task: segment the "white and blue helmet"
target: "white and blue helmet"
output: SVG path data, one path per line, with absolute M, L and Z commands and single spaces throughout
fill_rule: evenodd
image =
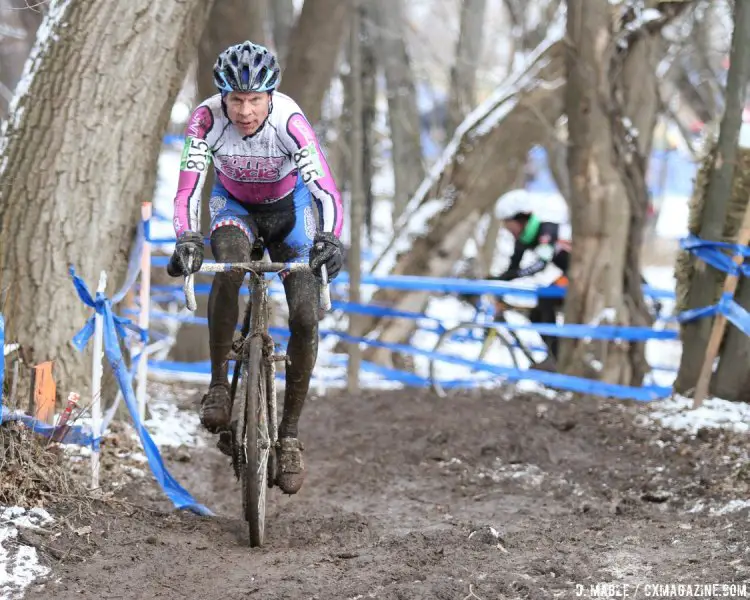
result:
M 233 91 L 246 92 L 267 92 L 275 90 L 280 82 L 280 70 L 275 55 L 265 47 L 248 41 L 231 46 L 220 54 L 214 66 L 214 83 L 222 93 L 228 93 Z

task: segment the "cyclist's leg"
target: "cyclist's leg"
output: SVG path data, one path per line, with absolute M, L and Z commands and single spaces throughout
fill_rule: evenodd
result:
M 310 271 L 288 272 L 282 276 L 289 310 L 290 337 L 287 350 L 290 361 L 286 369 L 286 382 L 282 420 L 279 429 L 279 442 L 280 450 L 279 461 L 280 473 L 277 483 L 285 493 L 296 493 L 304 481 L 304 465 L 301 452 L 302 447 L 298 439 L 298 425 L 308 391 L 313 368 L 316 362 L 318 346 L 318 325 L 319 283 Z M 306 188 L 298 184 L 294 199 L 294 211 L 289 211 L 280 216 L 272 232 L 268 248 L 272 260 L 282 262 L 308 262 L 310 249 L 317 227 L 310 196 Z
M 217 273 L 214 277 L 208 301 L 209 342 L 211 365 L 211 381 L 208 392 L 203 399 L 201 409 L 201 422 L 210 431 L 215 432 L 229 425 L 231 406 L 229 390 L 227 357 L 232 347 L 232 342 L 239 315 L 239 293 L 244 277 L 244 273 Z M 250 260 L 253 235 L 252 223 L 243 207 L 230 198 L 222 186 L 218 183 L 213 190 L 210 206 L 212 219 L 210 239 L 213 256 L 217 262 L 241 262 Z

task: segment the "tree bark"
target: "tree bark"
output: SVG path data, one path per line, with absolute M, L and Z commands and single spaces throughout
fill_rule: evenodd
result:
M 5 311 L 10 338 L 19 341 L 35 361 L 55 359 L 58 389 L 86 390 L 91 362 L 72 348 L 70 340 L 92 312 L 79 300 L 66 269 L 72 264 L 94 290 L 102 268 L 109 274 L 108 295 L 112 294 L 123 275 L 143 197 L 150 197 L 154 186 L 158 153 L 177 91 L 192 57 L 190 41 L 198 38 L 213 3 L 200 0 L 161 4 L 146 0 L 114 1 L 72 0 L 51 3 L 44 26 L 51 34 L 37 41 L 35 60 L 28 62 L 24 80 L 29 88 L 19 90 L 4 130 L 0 159 L 0 290 L 7 289 L 9 298 Z
M 282 78 L 280 90 L 294 99 L 300 106 L 313 126 L 321 119 L 322 103 L 336 69 L 336 64 L 344 35 L 348 29 L 346 21 L 350 3 L 334 0 L 305 0 L 301 13 L 292 31 L 286 67 Z
M 295 17 L 294 4 L 293 0 L 270 0 L 270 8 L 274 45 L 276 53 L 279 58 L 282 65 L 286 64 L 286 60 L 288 52 L 290 34 L 293 28 L 295 21 Z
M 386 80 L 388 104 L 388 119 L 392 143 L 392 155 L 395 183 L 394 218 L 399 218 L 408 200 L 420 185 L 425 173 L 423 163 L 420 137 L 419 118 L 413 74 L 410 65 L 410 58 L 405 44 L 403 8 L 402 0 L 377 0 L 377 11 L 380 36 L 378 44 L 380 51 L 379 60 L 383 67 Z
M 567 31 L 571 44 L 567 62 L 568 84 L 566 101 L 569 137 L 568 160 L 572 199 L 571 205 L 574 246 L 569 274 L 570 282 L 566 299 L 565 320 L 571 323 L 587 323 L 607 308 L 615 309 L 617 323 L 623 325 L 647 325 L 651 320 L 642 295 L 640 254 L 646 217 L 647 197 L 645 174 L 658 107 L 656 68 L 659 57 L 661 27 L 682 9 L 683 4 L 653 1 L 643 7 L 660 9 L 660 19 L 643 23 L 632 9 L 621 12 L 613 19 L 612 7 L 605 3 L 589 3 L 584 0 L 568 0 Z M 594 348 L 584 340 L 563 340 L 561 368 L 568 373 L 598 378 L 613 383 L 639 385 L 648 369 L 642 344 L 601 343 Z
M 722 347 L 720 360 L 712 381 L 711 390 L 712 394 L 722 399 L 740 402 L 750 402 L 750 370 L 748 366 L 750 362 L 750 338 L 731 324 L 728 324 Z M 736 301 L 747 310 L 750 309 L 750 286 L 746 277 L 740 279 L 735 297 Z
M 564 48 L 560 41 L 540 49 L 529 68 L 513 76 L 475 112 L 473 121 L 463 123 L 431 174 L 426 178 L 411 201 L 408 216 L 410 227 L 399 231 L 395 240 L 378 260 L 375 274 L 418 275 L 427 273 L 436 277 L 448 275 L 462 252 L 466 240 L 473 234 L 480 218 L 494 203 L 498 197 L 512 186 L 525 164 L 528 151 L 547 135 L 548 126 L 562 115 L 564 93 Z M 400 341 L 408 339 L 414 326 L 403 321 L 362 317 L 360 321 L 360 335 L 378 329 L 381 341 Z M 425 292 L 407 292 L 382 289 L 374 294 L 373 302 L 403 310 L 422 311 L 431 295 Z M 368 355 L 376 360 L 388 362 L 387 352 Z
M 728 323 L 720 351 L 719 363 L 711 383 L 711 392 L 722 399 L 745 402 L 750 401 L 750 338 L 732 324 Z M 750 149 L 740 148 L 738 152 L 737 163 L 735 168 L 729 207 L 723 234 L 723 240 L 736 242 L 739 231 L 749 199 L 748 194 L 750 190 Z M 739 280 L 734 299 L 747 310 L 750 309 L 750 285 L 744 276 Z M 716 301 L 721 296 L 726 276 L 722 273 L 718 278 L 714 287 Z
M 456 49 L 455 62 L 451 69 L 450 79 L 451 80 L 446 130 L 448 139 L 452 136 L 458 126 L 476 105 L 476 74 L 481 56 L 484 28 L 486 0 L 463 0 L 461 9 L 460 30 Z
M 363 0 L 359 3 L 360 9 L 360 24 L 361 28 L 360 41 L 361 76 L 362 94 L 362 133 L 363 137 L 362 156 L 362 189 L 364 196 L 364 223 L 368 236 L 372 237 L 372 221 L 374 205 L 374 198 L 372 188 L 375 162 L 377 154 L 377 144 L 375 126 L 377 115 L 377 83 L 378 67 L 376 53 L 378 42 L 378 37 L 376 29 L 376 0 Z
M 701 239 L 717 241 L 721 239 L 726 219 L 727 208 L 732 183 L 746 90 L 750 77 L 750 2 L 736 2 L 735 7 L 735 26 L 732 39 L 732 46 L 726 93 L 726 108 L 719 135 L 718 150 L 709 179 L 700 232 Z M 679 370 L 674 386 L 676 391 L 684 394 L 696 386 L 713 320 L 704 318 L 681 325 L 683 352 Z M 687 309 L 711 305 L 715 287 L 716 270 L 702 262 L 697 262 L 687 300 Z

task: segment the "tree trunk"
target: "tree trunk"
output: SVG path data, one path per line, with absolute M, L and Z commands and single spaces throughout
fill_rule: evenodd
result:
M 72 264 L 94 290 L 101 269 L 110 275 L 107 291 L 110 296 L 123 276 L 143 197 L 150 197 L 154 187 L 158 153 L 177 91 L 192 57 L 190 42 L 199 36 L 213 2 L 198 0 L 164 4 L 145 0 L 116 1 L 72 0 L 52 2 L 43 26 L 50 34 L 37 41 L 34 60 L 28 62 L 24 78 L 29 86 L 18 89 L 0 147 L 0 290 L 7 289 L 10 295 L 5 309 L 9 338 L 19 341 L 36 361 L 55 359 L 58 389 L 88 390 L 90 361 L 72 348 L 70 340 L 92 312 L 79 300 L 66 269 Z
M 548 166 L 553 179 L 560 193 L 563 196 L 569 208 L 571 203 L 571 190 L 570 175 L 567 166 L 567 138 L 560 139 L 553 130 L 543 144 L 546 151 Z
M 486 0 L 462 0 L 459 37 L 456 49 L 455 62 L 451 69 L 450 80 L 450 95 L 448 105 L 446 132 L 448 138 L 452 137 L 456 128 L 476 105 L 476 71 L 480 62 L 484 29 Z
M 372 188 L 375 160 L 377 153 L 377 146 L 375 126 L 377 115 L 377 80 L 378 68 L 376 56 L 378 36 L 376 30 L 376 15 L 377 7 L 373 4 L 373 0 L 362 0 L 360 4 L 360 17 L 359 21 L 361 26 L 360 45 L 362 100 L 362 133 L 364 137 L 363 148 L 362 181 L 362 189 L 364 196 L 364 223 L 368 236 L 372 238 L 372 220 L 374 205 L 374 199 Z
M 645 174 L 658 107 L 658 94 L 656 72 L 661 27 L 682 8 L 666 2 L 651 1 L 643 8 L 658 8 L 661 15 L 658 20 L 637 24 L 639 16 L 631 10 L 620 12 L 615 20 L 611 11 L 622 9 L 603 3 L 590 3 L 585 0 L 568 0 L 567 31 L 571 43 L 567 61 L 568 85 L 566 100 L 569 136 L 568 165 L 570 173 L 572 201 L 571 205 L 574 246 L 569 274 L 570 284 L 566 300 L 565 320 L 571 323 L 585 323 L 599 316 L 604 309 L 613 308 L 619 325 L 642 325 L 651 323 L 641 290 L 640 256 L 647 205 Z M 595 351 L 585 340 L 562 340 L 561 370 L 614 383 L 639 385 L 648 369 L 642 344 L 601 343 Z
M 417 275 L 428 274 L 438 277 L 448 275 L 460 256 L 465 242 L 474 232 L 481 215 L 488 211 L 498 197 L 512 186 L 525 164 L 528 151 L 546 135 L 549 122 L 554 122 L 562 115 L 564 81 L 563 44 L 559 42 L 539 48 L 531 65 L 525 70 L 512 76 L 498 91 L 473 113 L 472 121 L 465 121 L 459 128 L 452 143 L 410 202 L 408 214 L 409 227 L 398 232 L 395 240 L 378 260 L 375 274 Z M 425 292 L 406 292 L 381 289 L 374 295 L 373 302 L 403 310 L 424 311 L 430 294 Z M 401 341 L 407 339 L 413 330 L 412 323 L 362 317 L 360 335 L 378 328 L 381 341 Z M 387 361 L 387 353 L 377 353 L 377 360 Z
M 294 4 L 293 0 L 270 0 L 270 7 L 274 47 L 282 65 L 286 64 L 286 60 L 288 52 L 290 34 L 293 28 L 295 21 L 295 17 Z
M 199 43 L 197 61 L 197 90 L 199 103 L 217 93 L 213 78 L 213 66 L 219 53 L 231 45 L 249 39 L 255 43 L 266 44 L 267 42 L 263 25 L 265 21 L 266 0 L 219 0 L 214 5 Z M 170 360 L 184 362 L 197 362 L 209 359 L 208 329 L 205 325 L 185 323 L 181 325 L 174 345 L 170 353 Z M 202 193 L 201 216 L 201 225 L 203 233 L 208 236 L 210 222 L 209 202 L 214 182 L 214 170 L 210 169 Z M 197 296 L 198 305 L 195 315 L 202 318 L 207 316 L 208 296 Z M 212 277 L 205 275 L 196 275 L 196 283 L 212 283 Z M 205 249 L 207 258 L 212 258 L 211 248 L 208 244 Z
M 381 33 L 378 45 L 381 51 L 379 59 L 384 69 L 386 79 L 388 103 L 388 119 L 392 143 L 392 156 L 395 181 L 394 218 L 399 218 L 407 202 L 418 188 L 424 176 L 419 123 L 419 114 L 416 102 L 415 85 L 408 52 L 404 42 L 404 22 L 402 0 L 377 0 L 378 25 Z
M 642 250 L 644 246 L 648 215 L 649 196 L 646 179 L 653 143 L 653 134 L 657 121 L 660 107 L 659 82 L 657 68 L 665 58 L 668 49 L 661 34 L 663 26 L 682 13 L 689 3 L 672 4 L 658 0 L 652 0 L 644 7 L 658 9 L 663 18 L 623 37 L 622 30 L 619 37 L 627 42 L 628 51 L 614 56 L 612 67 L 616 117 L 616 154 L 631 210 L 626 251 L 626 263 L 624 277 L 624 300 L 630 316 L 630 324 L 638 326 L 652 326 L 653 320 L 642 292 Z M 629 359 L 632 370 L 630 381 L 631 385 L 640 385 L 650 368 L 646 359 L 644 343 L 631 343 L 628 349 Z M 628 31 L 629 23 L 623 29 Z
M 750 338 L 729 322 L 720 351 L 719 364 L 712 381 L 711 392 L 718 397 L 728 400 L 746 402 L 750 400 Z M 750 149 L 739 148 L 737 164 L 735 168 L 729 207 L 723 233 L 723 239 L 736 243 L 737 238 L 748 202 L 748 196 L 750 192 Z M 750 285 L 747 278 L 743 276 L 739 281 L 735 296 L 735 300 L 746 309 L 750 309 Z M 726 275 L 722 273 L 716 278 L 715 297 L 717 302 L 722 292 Z
M 712 394 L 722 399 L 740 402 L 750 402 L 750 359 L 750 338 L 730 323 L 727 327 L 727 331 L 723 342 L 719 364 L 712 381 L 711 390 Z M 750 285 L 747 278 L 743 276 L 740 280 L 735 297 L 736 301 L 747 310 L 750 310 Z
M 0 14 L 2 18 L 0 25 L 0 121 L 7 117 L 9 105 L 15 88 L 22 74 L 25 62 L 30 52 L 36 38 L 36 33 L 46 10 L 46 3 L 39 4 L 30 9 L 26 0 L 0 0 Z
M 715 241 L 721 239 L 726 219 L 727 208 L 732 183 L 746 90 L 750 77 L 750 2 L 736 2 L 735 7 L 735 23 L 726 94 L 726 108 L 719 135 L 718 149 L 709 180 L 700 233 L 702 239 Z M 713 320 L 704 318 L 681 325 L 683 352 L 679 370 L 674 386 L 676 391 L 684 394 L 695 387 L 701 368 Z M 716 270 L 699 261 L 695 266 L 687 301 L 687 308 L 703 307 L 712 303 L 717 275 Z
M 239 43 L 247 39 L 255 43 L 268 46 L 272 38 L 271 35 L 269 2 L 273 3 L 276 0 L 246 0 L 244 3 L 244 21 L 248 24 L 244 34 L 230 41 L 230 43 Z M 226 4 L 230 5 L 235 1 L 219 0 L 217 4 Z M 235 12 L 229 9 L 228 12 L 229 16 Z M 221 25 L 226 25 L 226 21 L 220 21 Z
M 350 3 L 334 0 L 305 0 L 301 13 L 292 31 L 286 67 L 282 79 L 280 91 L 292 97 L 300 106 L 312 124 L 316 124 L 321 118 L 322 103 L 336 69 L 336 64 L 344 35 L 348 29 L 346 21 Z

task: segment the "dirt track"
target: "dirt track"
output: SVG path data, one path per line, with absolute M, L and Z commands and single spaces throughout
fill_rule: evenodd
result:
M 746 583 L 750 592 L 750 519 L 748 509 L 723 515 L 686 512 L 700 501 L 708 507 L 750 497 L 750 470 L 737 467 L 748 437 L 706 429 L 694 437 L 651 426 L 635 425 L 636 415 L 648 412 L 641 404 L 595 400 L 564 402 L 522 394 L 505 401 L 499 391 L 440 400 L 425 392 L 399 392 L 368 392 L 354 399 L 338 392 L 310 400 L 301 428 L 310 475 L 301 493 L 292 498 L 270 493 L 266 548 L 248 549 L 245 524 L 239 518 L 240 497 L 227 460 L 214 448 L 191 449 L 189 462 L 170 461 L 172 472 L 195 496 L 222 516 L 213 519 L 172 513 L 155 485 L 145 481 L 128 487 L 127 495 L 138 506 L 127 513 L 104 506 L 90 536 L 65 535 L 56 545 L 86 560 L 50 560 L 54 575 L 46 584 L 29 587 L 27 598 L 222 599 L 435 599 L 575 598 L 576 584 L 587 586 L 601 582 L 644 584 Z M 488 525 L 498 530 L 499 540 L 489 533 Z

